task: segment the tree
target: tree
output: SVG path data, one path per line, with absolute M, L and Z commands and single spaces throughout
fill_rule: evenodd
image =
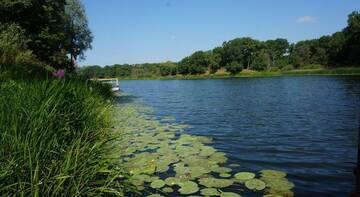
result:
M 170 61 L 166 61 L 168 62 L 162 63 L 159 65 L 160 69 L 160 72 L 162 76 L 172 75 L 176 75 L 177 73 L 177 67 L 176 69 L 177 65 L 176 64 Z
M 32 51 L 33 55 L 40 61 L 53 66 L 58 67 L 67 60 L 66 52 L 64 49 L 65 32 L 64 31 L 65 23 L 64 19 L 65 9 L 65 0 L 52 1 L 44 0 L 2 0 L 0 6 L 0 26 L 15 24 L 23 30 L 27 41 L 27 48 Z
M 306 65 L 310 63 L 310 57 L 311 57 L 309 41 L 303 41 L 299 42 L 293 46 L 292 45 L 292 50 L 290 58 L 292 63 L 295 67 L 296 68 Z
M 216 47 L 211 51 L 209 55 L 210 57 L 210 66 L 209 64 L 210 69 L 210 73 L 212 73 L 212 74 L 217 72 L 217 70 L 221 68 L 222 64 L 223 48 L 221 47 Z
M 270 68 L 271 62 L 272 64 L 271 56 L 264 50 L 263 50 L 259 52 L 254 56 L 254 60 L 253 63 L 251 67 L 251 69 L 255 70 L 260 71 Z
M 65 10 L 67 25 L 67 32 L 66 30 L 68 42 L 67 47 L 68 52 L 70 55 L 70 69 L 75 69 L 75 63 L 78 58 L 83 59 L 84 57 L 84 53 L 87 49 L 91 49 L 91 43 L 93 39 L 91 32 L 88 26 L 88 21 L 86 15 L 85 10 L 80 0 L 66 0 L 66 5 Z
M 246 38 L 238 38 L 224 43 L 223 46 L 224 50 L 223 59 L 225 65 L 229 65 L 233 62 L 236 62 L 242 64 L 243 68 L 247 69 L 250 68 L 252 62 L 253 56 L 257 50 L 258 51 L 261 47 L 261 43 L 258 41 L 248 37 L 244 37 Z
M 0 64 L 8 65 L 17 64 L 33 64 L 37 63 L 37 61 L 31 50 L 28 49 L 27 45 L 28 41 L 25 35 L 25 31 L 15 24 L 8 25 L 3 25 L 0 30 Z
M 346 58 L 346 63 L 351 64 L 355 64 L 360 65 L 360 56 L 359 58 L 360 50 L 360 12 L 356 11 L 353 11 L 348 17 L 348 25 L 343 31 L 345 35 L 346 42 L 345 46 Z
M 182 74 L 202 74 L 206 72 L 210 65 L 210 58 L 208 54 L 202 51 L 197 51 L 190 56 L 183 59 L 179 64 L 180 64 L 180 68 L 179 72 Z
M 243 68 L 241 63 L 237 62 L 238 61 L 234 61 L 229 64 L 225 66 L 226 71 L 230 72 L 232 74 L 236 74 L 241 72 Z
M 289 44 L 287 40 L 279 38 L 274 40 L 269 40 L 265 42 L 266 51 L 268 54 L 271 61 L 271 66 L 276 66 L 276 61 L 282 59 L 288 51 L 289 47 Z

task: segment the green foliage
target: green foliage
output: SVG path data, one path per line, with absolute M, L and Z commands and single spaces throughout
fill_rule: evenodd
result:
M 290 64 L 285 66 L 281 69 L 283 71 L 287 71 L 295 69 L 294 68 L 294 66 Z
M 68 55 L 75 60 L 79 55 L 81 58 L 85 50 L 91 47 L 90 43 L 92 40 L 91 33 L 88 26 L 84 10 L 79 0 L 61 0 L 57 1 L 37 0 L 2 0 L 0 6 L 0 41 L 1 49 L 0 54 L 3 62 L 14 64 L 24 63 L 48 64 L 56 68 L 67 68 L 72 71 L 73 66 L 70 62 Z M 15 37 L 9 37 L 10 33 L 14 33 Z M 3 57 L 6 55 L 6 59 Z
M 28 41 L 25 35 L 25 31 L 15 24 L 10 24 L 6 25 L 1 25 L 0 28 L 0 64 L 10 65 L 13 64 L 36 64 L 36 59 L 31 50 L 27 49 L 27 45 Z
M 11 82 L 0 85 L 0 177 L 0 194 L 7 196 L 72 196 L 76 195 L 91 196 L 110 191 L 120 193 L 124 192 L 125 182 L 113 182 L 113 177 L 119 176 L 121 172 L 114 169 L 106 171 L 109 162 L 114 163 L 106 157 L 115 150 L 110 148 L 109 144 L 114 138 L 115 131 L 110 130 L 111 123 L 109 106 L 96 91 L 91 91 L 85 83 L 77 81 L 49 80 L 51 81 L 27 82 Z
M 159 65 L 160 71 L 161 76 L 176 75 L 177 73 L 177 71 L 176 64 L 173 63 L 169 61 Z
M 66 24 L 67 43 L 68 44 L 67 49 L 71 57 L 70 61 L 72 62 L 77 60 L 77 58 L 84 59 L 84 51 L 91 48 L 91 43 L 93 39 L 90 29 L 88 27 L 88 23 L 84 7 L 80 1 L 81 0 L 66 0 L 65 12 Z M 73 69 L 74 67 L 72 64 L 71 66 Z
M 226 70 L 232 74 L 236 74 L 242 71 L 243 67 L 242 66 L 239 62 L 234 61 L 232 62 L 231 63 L 226 65 L 225 68 Z
M 201 74 L 205 73 L 208 69 L 211 63 L 211 61 L 209 56 L 210 55 L 205 52 L 201 51 L 197 51 L 190 56 L 185 58 L 179 62 L 179 64 L 181 68 L 180 73 L 183 74 Z

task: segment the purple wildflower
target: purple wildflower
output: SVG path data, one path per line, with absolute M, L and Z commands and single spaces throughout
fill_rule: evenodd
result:
M 65 76 L 65 70 L 63 69 L 59 69 L 57 70 L 52 74 L 55 76 L 59 78 L 64 78 Z

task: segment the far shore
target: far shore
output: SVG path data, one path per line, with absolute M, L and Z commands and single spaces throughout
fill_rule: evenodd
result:
M 214 74 L 189 75 L 185 75 L 163 76 L 158 76 L 136 77 L 119 77 L 120 80 L 180 80 L 203 79 L 215 79 L 234 78 L 238 78 L 261 77 L 269 77 L 292 76 L 360 76 L 360 67 L 340 67 L 342 68 L 327 69 L 329 68 L 311 69 L 298 69 L 287 71 L 260 71 L 244 70 L 238 74 L 232 75 L 228 73 Z

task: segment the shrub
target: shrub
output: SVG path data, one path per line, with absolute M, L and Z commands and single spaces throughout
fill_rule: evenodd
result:
M 268 70 L 271 72 L 277 72 L 281 70 L 277 67 L 272 67 Z
M 226 71 L 231 73 L 232 74 L 236 74 L 242 71 L 243 67 L 242 66 L 239 62 L 234 61 L 232 62 L 231 63 L 226 65 L 225 67 Z
M 109 160 L 105 157 L 112 151 L 108 149 L 108 144 L 113 138 L 111 130 L 110 107 L 99 94 L 90 90 L 88 86 L 81 82 L 58 80 L 48 80 L 50 81 L 24 82 L 10 82 L 0 87 L 0 194 L 7 196 L 87 196 L 98 195 L 111 187 L 122 191 L 124 183 L 113 182 L 110 175 L 100 176 L 99 171 L 107 166 Z
M 280 70 L 285 71 L 289 71 L 294 69 L 294 66 L 290 64 L 285 66 Z

